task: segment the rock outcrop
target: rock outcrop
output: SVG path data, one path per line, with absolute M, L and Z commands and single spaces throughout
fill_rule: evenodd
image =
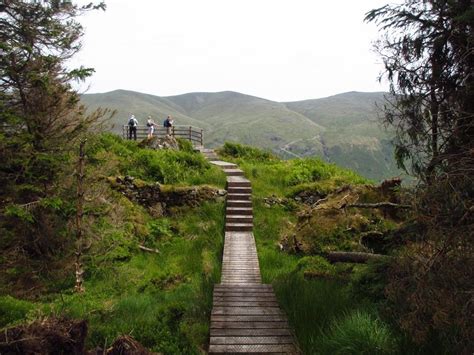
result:
M 142 148 L 148 148 L 158 150 L 164 149 L 179 150 L 180 148 L 179 142 L 177 141 L 175 137 L 170 135 L 166 135 L 165 137 L 156 137 L 156 136 L 149 139 L 147 138 L 140 142 L 139 145 Z
M 172 213 L 173 207 L 189 206 L 194 207 L 199 205 L 205 201 L 216 201 L 226 195 L 226 191 L 205 185 L 201 186 L 180 186 L 162 185 L 158 183 L 148 183 L 142 180 L 129 176 L 119 177 L 109 177 L 108 179 L 114 189 L 119 191 L 129 199 L 149 209 L 150 214 L 156 217 Z

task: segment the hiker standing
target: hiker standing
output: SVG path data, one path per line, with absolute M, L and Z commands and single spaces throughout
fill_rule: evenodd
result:
M 154 128 L 155 124 L 151 117 L 152 116 L 148 116 L 147 124 L 148 130 L 148 134 L 147 138 L 149 139 L 152 138 L 154 132 Z
M 134 115 L 132 114 L 128 121 L 129 131 L 129 140 L 133 139 L 132 138 L 132 133 L 135 141 L 137 138 L 137 130 L 138 122 Z
M 169 114 L 168 116 L 164 122 L 164 126 L 167 130 L 167 135 L 169 135 L 171 134 L 171 130 L 174 123 L 174 122 Z

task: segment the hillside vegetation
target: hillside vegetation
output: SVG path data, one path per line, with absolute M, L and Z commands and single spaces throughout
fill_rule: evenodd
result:
M 172 115 L 176 120 L 176 124 L 197 126 L 205 129 L 205 144 L 211 147 L 220 146 L 226 141 L 233 141 L 268 149 L 280 157 L 289 158 L 313 156 L 353 170 L 369 178 L 378 180 L 400 174 L 393 157 L 393 148 L 390 143 L 391 136 L 378 124 L 376 104 L 384 104 L 384 93 L 369 93 L 351 92 L 321 99 L 285 103 L 272 101 L 234 92 L 202 93 L 191 93 L 177 96 L 161 97 L 122 90 L 117 90 L 109 93 L 83 95 L 82 100 L 91 109 L 101 107 L 115 109 L 117 113 L 113 120 L 114 131 L 121 134 L 121 127 L 132 112 L 139 118 L 140 123 L 144 125 L 146 117 L 150 115 L 160 124 L 167 115 Z
M 53 204 L 49 200 L 25 214 L 18 213 L 20 206 L 10 206 L 8 216 L 1 220 L 0 229 L 10 236 L 3 246 L 8 259 L 3 259 L 0 270 L 0 327 L 5 329 L 42 320 L 67 317 L 88 322 L 87 349 L 108 346 L 119 336 L 129 334 L 149 349 L 167 354 L 200 354 L 207 348 L 213 285 L 219 283 L 223 243 L 224 201 L 217 192 L 224 186 L 224 174 L 183 141 L 180 150 L 151 150 L 143 143 L 125 141 L 111 134 L 104 134 L 91 139 L 88 146 L 86 208 L 86 237 L 89 245 L 84 256 L 85 294 L 74 293 L 74 247 L 72 238 L 60 237 L 68 234 L 67 220 L 71 218 L 65 211 L 74 211 L 74 198 L 70 193 L 70 182 L 65 181 Z M 282 160 L 270 153 L 253 147 L 227 143 L 219 150 L 224 160 L 237 162 L 253 183 L 254 229 L 263 282 L 273 284 L 280 303 L 287 313 L 303 353 L 330 354 L 347 351 L 351 353 L 397 354 L 431 353 L 437 347 L 444 349 L 444 343 L 435 339 L 414 351 L 414 345 L 398 327 L 389 309 L 400 306 L 384 294 L 392 259 L 385 257 L 369 264 L 331 263 L 326 259 L 331 251 L 380 253 L 387 256 L 397 255 L 411 236 L 402 230 L 410 226 L 410 214 L 404 210 L 351 208 L 351 203 L 403 202 L 403 197 L 395 186 L 377 186 L 356 173 L 314 158 Z M 41 214 L 56 215 L 54 249 L 42 254 L 33 253 L 18 232 L 34 224 Z
M 193 153 L 184 142 L 181 150 L 156 151 L 140 147 L 134 142 L 128 142 L 110 134 L 89 138 L 87 153 L 87 186 L 85 198 L 85 233 L 88 246 L 84 256 L 85 280 L 85 294 L 74 293 L 74 240 L 70 236 L 71 227 L 68 223 L 75 211 L 74 196 L 71 192 L 72 181 L 64 179 L 54 200 L 44 201 L 34 209 L 26 210 L 16 205 L 7 206 L 8 213 L 0 221 L 0 233 L 9 238 L 2 240 L 3 257 L 0 266 L 0 328 L 53 316 L 86 319 L 89 325 L 88 348 L 109 346 L 117 336 L 127 334 L 137 339 L 148 348 L 169 354 L 183 354 L 198 353 L 198 349 L 206 345 L 208 334 L 208 316 L 211 305 L 212 285 L 218 282 L 220 275 L 220 256 L 222 248 L 223 198 L 203 198 L 200 202 L 196 184 L 213 185 L 222 188 L 225 180 L 222 172 L 208 163 L 199 153 Z M 35 226 L 44 215 L 55 217 L 49 227 L 55 230 L 55 234 L 38 236 L 36 243 L 50 243 L 48 252 L 35 249 L 22 231 Z M 182 190 L 190 202 L 179 207 L 179 201 L 173 205 L 167 196 L 178 196 Z M 151 198 L 164 198 L 167 202 L 159 211 Z M 116 185 L 118 181 L 130 181 L 125 190 Z M 140 190 L 148 193 L 135 197 Z M 141 250 L 141 246 L 152 252 Z

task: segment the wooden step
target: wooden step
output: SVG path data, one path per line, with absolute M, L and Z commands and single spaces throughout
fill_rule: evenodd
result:
M 250 187 L 229 187 L 228 185 L 227 190 L 228 193 L 247 194 L 251 194 L 252 192 L 252 188 Z
M 239 207 L 239 208 L 243 207 L 247 208 L 252 207 L 252 202 L 251 200 L 245 201 L 247 200 L 227 200 L 226 204 L 228 208 L 229 207 Z
M 236 232 L 243 231 L 252 231 L 253 229 L 253 223 L 226 223 L 225 226 L 225 231 L 238 231 Z
M 210 160 L 210 163 L 214 165 L 218 166 L 223 169 L 236 169 L 237 167 L 237 165 L 233 163 L 223 161 L 219 160 Z
M 223 169 L 224 173 L 228 176 L 244 176 L 244 172 L 240 169 Z
M 253 215 L 253 211 L 252 207 L 241 207 L 243 208 L 235 207 L 227 207 L 226 210 L 226 215 Z
M 242 176 L 228 176 L 227 179 L 227 187 L 249 187 L 251 186 L 251 182 L 249 180 Z
M 241 193 L 228 193 L 227 196 L 227 200 L 237 200 L 246 201 L 251 200 L 251 194 L 247 193 L 239 194 Z
M 253 223 L 253 215 L 227 215 L 226 218 L 226 222 L 231 223 Z

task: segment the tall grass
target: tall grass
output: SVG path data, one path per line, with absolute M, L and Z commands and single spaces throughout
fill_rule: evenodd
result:
M 341 318 L 333 321 L 328 328 L 319 338 L 318 345 L 319 353 L 324 354 L 363 354 L 372 355 L 393 354 L 397 352 L 396 344 L 393 336 L 388 326 L 368 312 L 357 310 L 347 314 Z
M 212 286 L 220 281 L 220 265 L 223 243 L 224 206 L 222 202 L 210 202 L 196 208 L 179 210 L 172 217 L 164 217 L 156 221 L 148 220 L 150 238 L 154 238 L 153 247 L 159 249 L 159 254 L 144 253 L 133 247 L 134 243 L 122 250 L 119 259 L 104 257 L 100 255 L 88 255 L 86 267 L 87 273 L 85 285 L 87 293 L 79 295 L 67 289 L 58 294 L 50 294 L 37 302 L 36 306 L 43 315 L 64 315 L 89 321 L 89 335 L 87 339 L 88 349 L 109 344 L 119 335 L 129 334 L 151 350 L 167 354 L 201 354 L 208 340 L 210 311 L 212 307 Z M 2 319 L 5 324 L 24 319 L 33 306 L 16 300 L 0 298 L 0 312 L 4 302 L 6 306 L 15 305 L 15 311 L 5 315 Z M 116 244 L 125 236 L 117 237 Z
M 374 315 L 373 307 L 368 304 L 352 298 L 345 284 L 340 281 L 327 279 L 313 280 L 305 280 L 302 273 L 297 272 L 278 278 L 274 283 L 274 288 L 280 303 L 287 313 L 291 324 L 295 331 L 300 346 L 304 354 L 389 354 L 396 353 L 398 349 L 395 336 L 391 332 L 388 326 L 381 321 Z

